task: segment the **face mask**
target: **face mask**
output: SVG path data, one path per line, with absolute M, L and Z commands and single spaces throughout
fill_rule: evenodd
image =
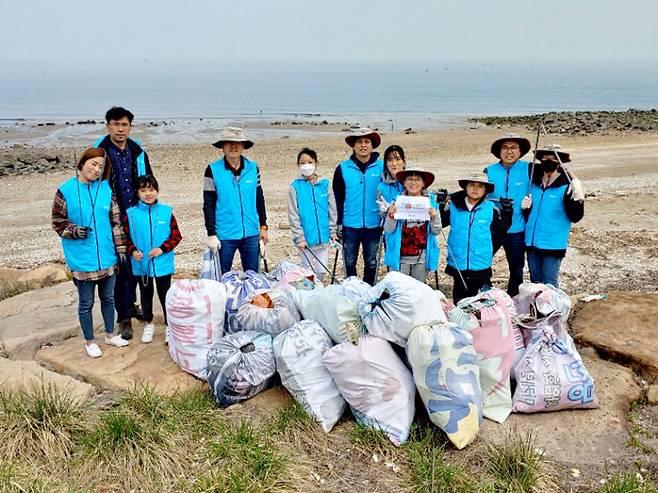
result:
M 308 164 L 303 164 L 299 166 L 302 175 L 305 176 L 312 176 L 315 171 L 316 167 L 315 165 L 311 163 L 306 163 Z
M 541 162 L 541 166 L 543 171 L 549 173 L 555 172 L 560 164 L 556 161 L 550 160 L 542 160 Z

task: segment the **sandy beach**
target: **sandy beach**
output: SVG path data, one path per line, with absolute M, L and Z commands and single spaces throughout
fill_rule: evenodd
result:
M 570 293 L 615 290 L 658 291 L 658 194 L 654 186 L 658 181 L 658 139 L 654 133 L 615 133 L 607 136 L 599 135 L 560 137 L 558 141 L 573 156 L 571 168 L 583 181 L 587 197 L 585 218 L 573 228 L 568 254 L 563 264 L 561 279 L 564 288 Z M 3 206 L 0 212 L 0 266 L 34 268 L 44 263 L 64 261 L 59 240 L 50 227 L 50 207 L 57 186 L 72 174 L 71 169 L 53 173 L 1 177 L 0 198 Z M 174 207 L 184 239 L 177 249 L 177 267 L 180 272 L 191 274 L 198 270 L 205 237 L 203 224 L 201 187 L 204 168 L 221 154 L 209 144 L 177 145 L 149 145 L 148 132 L 142 132 L 142 138 L 161 186 L 161 199 Z M 317 150 L 320 160 L 319 172 L 331 176 L 337 163 L 350 154 L 341 136 L 316 134 L 312 138 L 299 139 L 289 136 L 257 141 L 249 156 L 260 164 L 270 228 L 270 243 L 266 251 L 270 267 L 278 260 L 297 258 L 287 225 L 286 196 L 291 181 L 296 172 L 295 155 L 301 147 L 308 146 Z M 523 128 L 481 128 L 421 131 L 415 134 L 385 133 L 380 151 L 392 143 L 403 145 L 409 162 L 415 162 L 434 171 L 437 177 L 435 186 L 455 191 L 457 178 L 463 173 L 481 169 L 494 159 L 489 153 L 489 144 L 503 132 L 516 130 L 528 134 Z M 495 259 L 494 282 L 502 285 L 507 275 L 502 250 Z M 441 250 L 441 287 L 447 289 L 450 279 L 443 272 L 446 252 Z

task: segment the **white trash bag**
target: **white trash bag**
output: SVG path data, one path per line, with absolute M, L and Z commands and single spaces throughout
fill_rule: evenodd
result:
M 363 335 L 356 346 L 346 342 L 337 345 L 325 352 L 322 358 L 323 363 L 332 376 L 337 387 L 350 406 L 358 422 L 362 425 L 384 431 L 394 445 L 399 446 L 407 441 L 415 411 L 415 389 L 412 375 L 387 341 L 373 336 Z
M 297 323 L 287 330 L 276 336 L 273 343 L 277 369 L 283 385 L 303 407 L 308 414 L 316 419 L 327 434 L 343 415 L 347 407 L 346 403 L 335 384 L 331 375 L 322 363 L 321 359 L 323 354 L 333 346 L 333 342 L 323 329 L 316 322 L 309 320 L 304 320 Z
M 227 297 L 225 330 L 229 333 L 237 332 L 243 329 L 236 319 L 236 315 L 240 307 L 246 298 L 257 291 L 262 289 L 266 289 L 270 287 L 270 281 L 263 275 L 254 271 L 249 270 L 245 272 L 239 271 L 229 271 L 222 276 L 222 282 L 226 287 Z
M 233 334 L 229 334 L 210 349 L 207 362 L 209 371 L 208 380 L 210 389 L 218 405 L 225 407 L 249 399 L 269 386 L 276 371 L 276 367 L 272 345 L 272 339 L 270 335 L 249 331 L 242 331 Z
M 272 289 L 270 290 L 259 290 L 247 297 L 243 302 L 236 315 L 237 322 L 243 330 L 267 333 L 274 336 L 286 330 L 300 320 L 301 316 L 297 307 L 290 294 L 282 290 Z

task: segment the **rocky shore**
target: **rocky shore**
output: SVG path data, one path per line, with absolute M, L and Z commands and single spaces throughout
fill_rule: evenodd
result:
M 19 144 L 6 148 L 0 148 L 0 176 L 29 174 L 32 173 L 44 173 L 57 172 L 67 168 L 73 170 L 74 168 L 74 157 L 72 151 L 63 149 L 51 150 Z
M 488 126 L 502 127 L 506 126 L 515 127 L 524 127 L 532 131 L 536 131 L 538 123 L 542 120 L 549 134 L 582 135 L 596 134 L 605 135 L 615 132 L 658 132 L 658 110 L 654 109 L 647 110 L 630 109 L 626 111 L 587 111 L 565 112 L 554 112 L 525 116 L 499 116 L 481 117 L 469 119 L 469 122 L 482 123 Z

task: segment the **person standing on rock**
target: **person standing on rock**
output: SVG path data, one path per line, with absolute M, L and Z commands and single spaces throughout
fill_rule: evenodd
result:
M 337 166 L 335 170 L 332 183 L 337 207 L 337 223 L 342 230 L 343 251 L 346 276 L 356 276 L 359 247 L 362 246 L 364 261 L 364 282 L 373 285 L 376 279 L 377 251 L 382 230 L 382 220 L 377 199 L 377 189 L 382 180 L 383 169 L 384 165 L 377 152 L 372 151 L 381 144 L 381 138 L 378 133 L 368 128 L 359 128 L 346 137 L 345 141 L 352 149 L 352 155 Z
M 223 157 L 207 166 L 204 175 L 203 198 L 203 208 L 207 238 L 207 246 L 214 251 L 218 250 L 222 273 L 231 271 L 235 252 L 239 251 L 243 270 L 259 271 L 260 240 L 266 245 L 268 239 L 266 210 L 259 169 L 257 163 L 244 156 L 243 151 L 252 148 L 255 143 L 247 138 L 243 129 L 234 127 L 226 127 L 221 132 L 219 140 L 211 145 L 223 151 Z
M 584 202 L 585 198 L 581 182 L 574 174 L 559 164 L 571 162 L 570 155 L 562 150 L 559 145 L 550 145 L 536 152 L 536 157 L 539 161 L 532 178 L 531 192 L 522 202 L 522 208 L 527 217 L 527 224 L 525 232 L 525 243 L 527 251 L 531 282 L 549 284 L 559 288 L 558 278 L 561 262 L 565 255 L 572 224 L 581 220 L 584 215 Z
M 493 192 L 489 194 L 486 198 L 505 202 L 511 200 L 513 209 L 512 224 L 507 232 L 499 232 L 493 236 L 493 255 L 503 246 L 509 269 L 509 278 L 506 292 L 511 296 L 517 295 L 519 291 L 519 286 L 523 281 L 523 274 L 525 263 L 525 218 L 521 209 L 521 202 L 528 193 L 530 180 L 530 167 L 528 162 L 520 159 L 531 150 L 530 141 L 517 134 L 506 134 L 492 143 L 491 152 L 499 161 L 488 166 L 484 170 L 488 177 L 495 187 Z
M 152 173 L 148 156 L 137 141 L 129 138 L 134 117 L 133 113 L 122 107 L 112 107 L 105 114 L 107 135 L 98 139 L 94 146 L 106 150 L 110 163 L 109 184 L 115 196 L 123 219 L 125 220 L 126 210 L 139 202 L 137 187 L 137 178 Z M 126 261 L 119 266 L 115 286 L 115 302 L 121 337 L 129 341 L 133 336 L 131 317 L 142 318 L 141 310 L 136 305 L 136 291 L 137 285 L 131 269 L 130 262 Z
M 122 228 L 120 211 L 108 181 L 109 171 L 106 150 L 98 148 L 88 148 L 82 155 L 77 165 L 77 174 L 59 186 L 54 199 L 52 210 L 52 227 L 62 239 L 62 246 L 67 264 L 72 271 L 73 279 L 78 291 L 78 313 L 80 323 L 86 343 L 85 348 L 87 354 L 94 359 L 103 355 L 95 340 L 92 313 L 95 289 L 98 289 L 105 329 L 105 344 L 124 348 L 129 342 L 114 333 L 114 290 L 116 275 L 117 256 L 126 257 L 126 238 Z

